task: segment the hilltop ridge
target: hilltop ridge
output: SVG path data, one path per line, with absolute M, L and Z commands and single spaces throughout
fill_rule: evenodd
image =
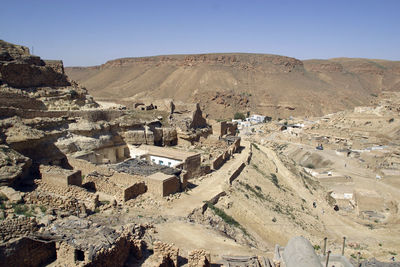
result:
M 274 117 L 321 115 L 367 104 L 383 90 L 396 91 L 400 90 L 400 62 L 372 59 L 345 58 L 301 60 L 289 57 L 265 54 L 227 53 L 214 53 L 216 54 L 173 55 L 133 58 L 122 58 L 109 61 L 102 65 L 89 67 L 66 67 L 66 72 L 70 77 L 84 85 L 94 97 L 99 99 L 132 101 L 169 98 L 186 102 L 199 102 L 202 108 L 211 118 L 230 118 L 236 112 L 257 112 Z

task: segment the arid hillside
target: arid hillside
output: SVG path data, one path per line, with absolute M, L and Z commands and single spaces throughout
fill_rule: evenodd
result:
M 198 55 L 178 55 L 116 59 L 99 66 L 87 67 L 68 67 L 65 72 L 73 79 L 84 85 L 92 95 L 99 99 L 131 101 L 170 98 L 187 102 L 199 102 L 207 114 L 214 118 L 230 118 L 237 111 L 244 112 L 248 111 L 261 113 L 275 117 L 287 117 L 291 115 L 321 115 L 362 105 L 368 104 L 381 90 L 400 91 L 400 62 L 350 58 L 341 58 L 326 60 L 307 60 L 303 61 L 293 58 L 275 55 L 259 54 L 200 54 Z

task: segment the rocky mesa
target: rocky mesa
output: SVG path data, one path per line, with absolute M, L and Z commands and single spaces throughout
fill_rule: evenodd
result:
M 275 117 L 286 117 L 300 115 L 321 115 L 361 105 L 369 104 L 372 98 L 383 90 L 394 91 L 399 90 L 400 80 L 400 63 L 392 61 L 351 58 L 338 58 L 326 60 L 302 60 L 278 55 L 258 54 L 229 53 L 221 54 L 176 55 L 135 58 L 123 58 L 109 61 L 102 65 L 90 67 L 66 67 L 66 74 L 83 84 L 94 97 L 101 99 L 136 101 L 142 99 L 160 99 L 169 98 L 186 102 L 200 103 L 205 112 L 214 118 L 231 118 L 235 112 L 251 111 Z

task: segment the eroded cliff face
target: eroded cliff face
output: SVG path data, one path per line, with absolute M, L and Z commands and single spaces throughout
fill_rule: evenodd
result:
M 113 109 L 101 108 L 82 86 L 71 80 L 65 75 L 62 61 L 52 60 L 43 60 L 39 57 L 30 55 L 28 48 L 8 43 L 0 40 L 0 181 L 1 185 L 18 185 L 40 177 L 39 165 L 55 165 L 64 168 L 71 168 L 65 155 L 80 154 L 104 150 L 129 144 L 152 144 L 165 145 L 176 144 L 176 131 L 164 128 L 160 121 L 152 119 L 142 119 L 131 114 L 127 110 L 115 108 Z

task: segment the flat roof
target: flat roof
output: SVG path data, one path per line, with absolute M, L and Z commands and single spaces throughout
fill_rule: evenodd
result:
M 156 172 L 158 173 L 155 173 L 151 175 L 146 177 L 148 179 L 156 180 L 159 181 L 163 181 L 168 180 L 172 178 L 176 178 L 176 176 L 174 175 L 168 175 L 160 172 Z
M 189 152 L 176 149 L 169 148 L 156 146 L 144 145 L 140 145 L 139 148 L 144 150 L 148 152 L 149 155 L 164 157 L 184 161 L 189 158 L 195 156 L 200 155 L 199 153 Z

